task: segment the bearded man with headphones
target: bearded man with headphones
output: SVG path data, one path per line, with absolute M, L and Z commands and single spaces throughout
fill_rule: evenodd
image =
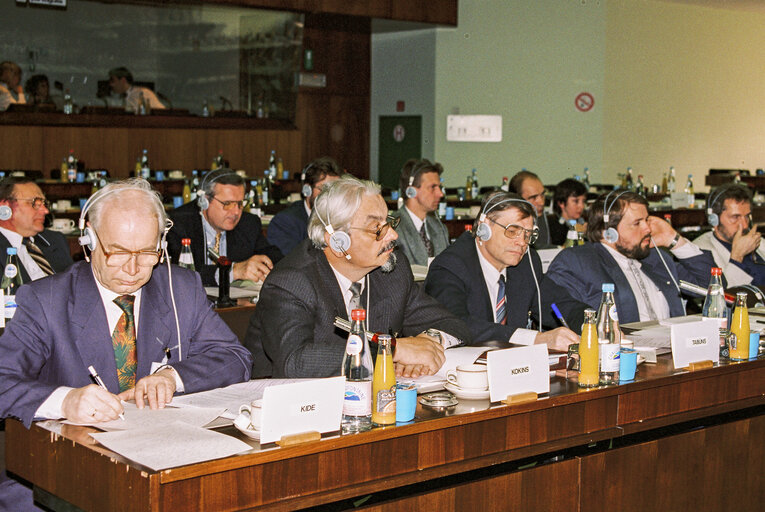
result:
M 602 283 L 613 283 L 615 287 L 615 298 L 619 319 L 623 323 L 664 319 L 686 314 L 678 282 L 684 280 L 706 288 L 710 277 L 710 270 L 714 263 L 712 256 L 684 238 L 665 220 L 648 214 L 648 202 L 642 195 L 627 191 L 613 191 L 599 199 L 589 208 L 587 235 L 591 243 L 562 250 L 551 264 L 543 280 L 542 293 L 549 289 L 561 287 L 568 292 L 569 300 L 560 300 L 557 304 L 570 325 L 579 328 L 583 319 L 583 311 L 586 307 L 597 309 L 601 299 Z
M 259 216 L 243 211 L 246 188 L 244 179 L 230 168 L 220 168 L 205 175 L 201 182 L 197 201 L 188 203 L 171 212 L 173 227 L 168 234 L 168 250 L 173 262 L 177 262 L 181 251 L 183 238 L 190 238 L 195 269 L 200 273 L 204 286 L 217 286 L 217 268 L 208 250 L 228 257 L 233 263 L 230 276 L 233 280 L 242 279 L 262 282 L 282 255 L 279 249 L 268 243 L 262 231 L 262 225 Z
M 388 216 L 388 209 L 377 184 L 347 175 L 325 186 L 317 198 L 309 222 L 309 239 L 302 242 L 277 266 L 264 283 L 243 344 L 252 351 L 255 361 L 253 376 L 278 378 L 325 377 L 339 375 L 348 335 L 333 325 L 336 317 L 349 319 L 351 310 L 361 307 L 367 310 L 367 329 L 373 332 L 394 333 L 397 339 L 393 355 L 397 374 L 412 377 L 434 374 L 445 363 L 444 348 L 471 340 L 467 327 L 415 284 L 406 257 L 395 250 L 397 220 Z
M 760 234 L 752 227 L 751 212 L 751 195 L 748 188 L 741 184 L 732 183 L 721 186 L 710 193 L 707 200 L 707 221 L 713 229 L 695 239 L 694 243 L 700 247 L 711 251 L 718 267 L 722 268 L 728 285 L 732 287 L 746 285 L 765 286 L 765 248 Z
M 279 248 L 282 254 L 286 255 L 308 236 L 307 231 L 308 220 L 315 200 L 324 185 L 339 178 L 343 174 L 337 163 L 331 157 L 322 157 L 314 160 L 305 167 L 301 173 L 301 199 L 292 203 L 289 207 L 277 213 L 268 225 L 267 236 L 269 243 Z
M 578 342 L 578 336 L 568 328 L 560 327 L 543 333 L 541 325 L 555 326 L 555 321 L 549 308 L 543 310 L 538 279 L 542 278 L 541 260 L 536 251 L 530 247 L 537 233 L 535 206 L 514 193 L 496 192 L 485 197 L 481 206 L 481 212 L 474 224 L 473 233 L 465 232 L 430 264 L 425 284 L 426 292 L 444 305 L 451 313 L 465 321 L 471 331 L 473 342 L 498 341 L 527 345 L 544 342 L 551 348 L 565 351 L 569 344 Z M 533 321 L 538 329 L 531 329 Z M 555 289 L 556 298 L 561 292 Z
M 67 269 L 73 262 L 67 241 L 61 233 L 44 228 L 45 217 L 49 212 L 49 204 L 40 188 L 32 179 L 24 177 L 6 177 L 0 183 L 0 255 L 4 256 L 8 247 L 16 247 L 19 260 L 22 282 L 27 283 Z
M 430 258 L 439 255 L 449 244 L 448 228 L 434 214 L 443 195 L 440 185 L 440 177 L 443 172 L 443 167 L 426 159 L 409 159 L 402 168 L 400 178 L 401 193 L 404 198 L 404 208 L 394 213 L 394 216 L 400 219 L 400 223 L 396 230 L 399 236 L 398 246 L 412 264 L 427 266 Z
M 161 199 L 145 179 L 132 179 L 108 184 L 89 199 L 80 217 L 81 237 L 89 261 L 78 262 L 64 272 L 22 286 L 15 297 L 19 308 L 0 340 L 0 418 L 14 417 L 29 427 L 35 418 L 63 418 L 81 423 L 95 423 L 117 419 L 123 411 L 121 400 L 135 400 L 137 406 L 157 409 L 172 401 L 173 394 L 197 392 L 249 380 L 252 358 L 220 317 L 211 309 L 197 273 L 162 263 L 168 222 Z M 3 499 L 13 500 L 8 510 L 21 510 L 32 504 L 32 492 L 13 480 L 0 483 L 0 509 L 5 510 Z M 93 373 L 100 376 L 104 387 L 92 383 Z

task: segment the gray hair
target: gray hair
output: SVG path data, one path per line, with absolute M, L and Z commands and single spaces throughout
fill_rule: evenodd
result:
M 324 239 L 325 227 L 330 224 L 335 231 L 348 231 L 352 220 L 358 210 L 365 195 L 380 195 L 380 186 L 372 181 L 362 180 L 346 174 L 339 179 L 325 185 L 316 199 L 308 224 L 308 235 L 317 249 L 324 249 L 327 245 Z
M 152 188 L 148 181 L 142 178 L 130 178 L 125 180 L 111 182 L 90 197 L 85 210 L 93 228 L 98 232 L 101 224 L 103 209 L 108 205 L 114 204 L 127 210 L 135 208 L 136 202 L 135 198 L 126 199 L 124 195 L 138 191 L 145 205 L 157 220 L 158 228 L 158 235 L 160 239 L 169 221 L 160 194 Z
M 246 183 L 244 179 L 232 169 L 225 167 L 221 167 L 221 168 L 208 172 L 202 179 L 200 187 L 210 200 L 214 194 L 214 187 L 216 184 L 227 185 L 234 185 L 246 188 Z

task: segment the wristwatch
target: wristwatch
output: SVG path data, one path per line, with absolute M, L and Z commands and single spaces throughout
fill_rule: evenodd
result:
M 430 328 L 425 331 L 425 334 L 429 336 L 437 339 L 439 344 L 443 346 L 444 345 L 444 341 L 442 336 L 441 331 L 440 331 L 436 329 Z
M 674 249 L 680 240 L 681 236 L 678 232 L 672 240 L 668 246 L 669 251 L 670 250 Z

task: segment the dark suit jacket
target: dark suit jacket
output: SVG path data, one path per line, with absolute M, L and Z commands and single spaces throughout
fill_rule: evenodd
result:
M 117 394 L 119 390 L 114 352 L 105 311 L 90 264 L 79 262 L 66 271 L 22 286 L 16 296 L 18 311 L 0 339 L 0 417 L 16 417 L 29 427 L 35 412 L 58 386 L 80 387 L 91 384 L 88 367 L 93 364 L 110 392 Z M 137 379 L 150 374 L 151 363 L 162 361 L 167 347 L 171 349 L 170 363 L 180 375 L 187 393 L 224 386 L 249 379 L 252 361 L 249 352 L 239 344 L 236 337 L 211 307 L 198 276 L 190 271 L 176 267 L 172 269 L 173 287 L 181 331 L 182 360 L 178 360 L 177 337 L 166 266 L 159 265 L 142 290 L 141 305 L 137 336 Z
M 542 279 L 542 271 L 540 259 L 534 248 L 527 252 L 517 266 L 506 268 L 506 301 L 507 325 L 502 325 L 494 322 L 495 297 L 490 299 L 481 267 L 474 237 L 471 233 L 464 233 L 432 262 L 425 283 L 426 292 L 444 305 L 451 313 L 460 318 L 468 325 L 475 343 L 491 340 L 508 341 L 516 329 L 526 327 L 529 311 L 534 320 L 538 322 L 538 306 L 537 287 L 529 263 L 529 256 L 533 263 L 537 278 Z M 554 326 L 554 321 L 549 310 L 542 309 L 543 325 Z
M 53 269 L 57 273 L 64 271 L 73 264 L 67 240 L 62 234 L 52 230 L 46 229 L 34 237 L 34 243 L 38 246 Z M 6 251 L 11 245 L 7 238 L 0 233 L 0 254 L 4 263 Z M 23 283 L 30 282 L 29 274 L 20 260 L 19 263 Z
M 558 305 L 572 328 L 579 329 L 583 319 L 581 312 L 587 307 L 597 310 L 600 303 L 602 283 L 613 283 L 615 287 L 615 301 L 620 322 L 625 323 L 640 321 L 636 301 L 626 277 L 607 249 L 600 243 L 589 243 L 582 246 L 565 249 L 553 260 L 543 281 L 543 298 L 546 289 L 562 287 L 568 292 L 569 300 L 559 300 Z M 686 259 L 676 259 L 667 251 L 660 249 L 667 265 L 676 281 L 683 280 L 691 282 L 703 287 L 707 287 L 711 268 L 714 264 L 712 254 L 703 250 L 701 255 Z M 670 310 L 670 317 L 685 315 L 681 297 L 655 249 L 651 249 L 649 256 L 641 260 L 642 270 L 656 285 L 666 299 Z
M 308 215 L 306 211 L 304 199 L 292 203 L 289 207 L 281 211 L 274 216 L 270 222 L 267 229 L 267 238 L 269 243 L 277 247 L 285 255 L 289 254 L 301 241 L 307 238 Z
M 216 265 L 206 265 L 204 232 L 199 208 L 194 201 L 174 210 L 171 215 L 174 224 L 167 237 L 168 250 L 173 262 L 177 262 L 181 251 L 181 239 L 190 237 L 195 269 L 202 275 L 202 281 L 205 286 L 216 286 L 215 274 L 216 270 Z M 227 255 L 234 263 L 244 261 L 256 254 L 263 254 L 267 256 L 275 263 L 283 257 L 279 249 L 269 244 L 263 234 L 260 218 L 255 215 L 245 212 L 234 229 L 226 232 L 226 247 Z
M 314 248 L 309 238 L 297 246 L 267 277 L 261 290 L 258 304 L 252 317 L 244 343 L 255 356 L 254 377 L 325 377 L 339 374 L 348 334 L 333 326 L 335 316 L 347 318 L 346 309 L 337 280 L 323 251 Z M 369 302 L 367 324 L 370 331 L 387 333 L 391 329 L 403 336 L 414 336 L 429 328 L 437 328 L 467 342 L 471 339 L 465 325 L 429 296 L 415 283 L 408 263 L 404 255 L 397 251 L 398 263 L 391 273 L 383 273 L 379 268 L 368 274 Z

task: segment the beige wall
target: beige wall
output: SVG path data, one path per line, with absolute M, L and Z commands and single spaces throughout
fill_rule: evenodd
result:
M 752 170 L 765 165 L 765 14 L 640 0 L 607 0 L 606 5 L 606 27 L 603 144 L 603 165 L 607 175 L 613 179 L 628 166 L 646 175 L 648 182 L 659 182 L 663 171 L 673 164 L 683 179 L 691 172 L 698 190 L 709 168 L 748 168 Z

